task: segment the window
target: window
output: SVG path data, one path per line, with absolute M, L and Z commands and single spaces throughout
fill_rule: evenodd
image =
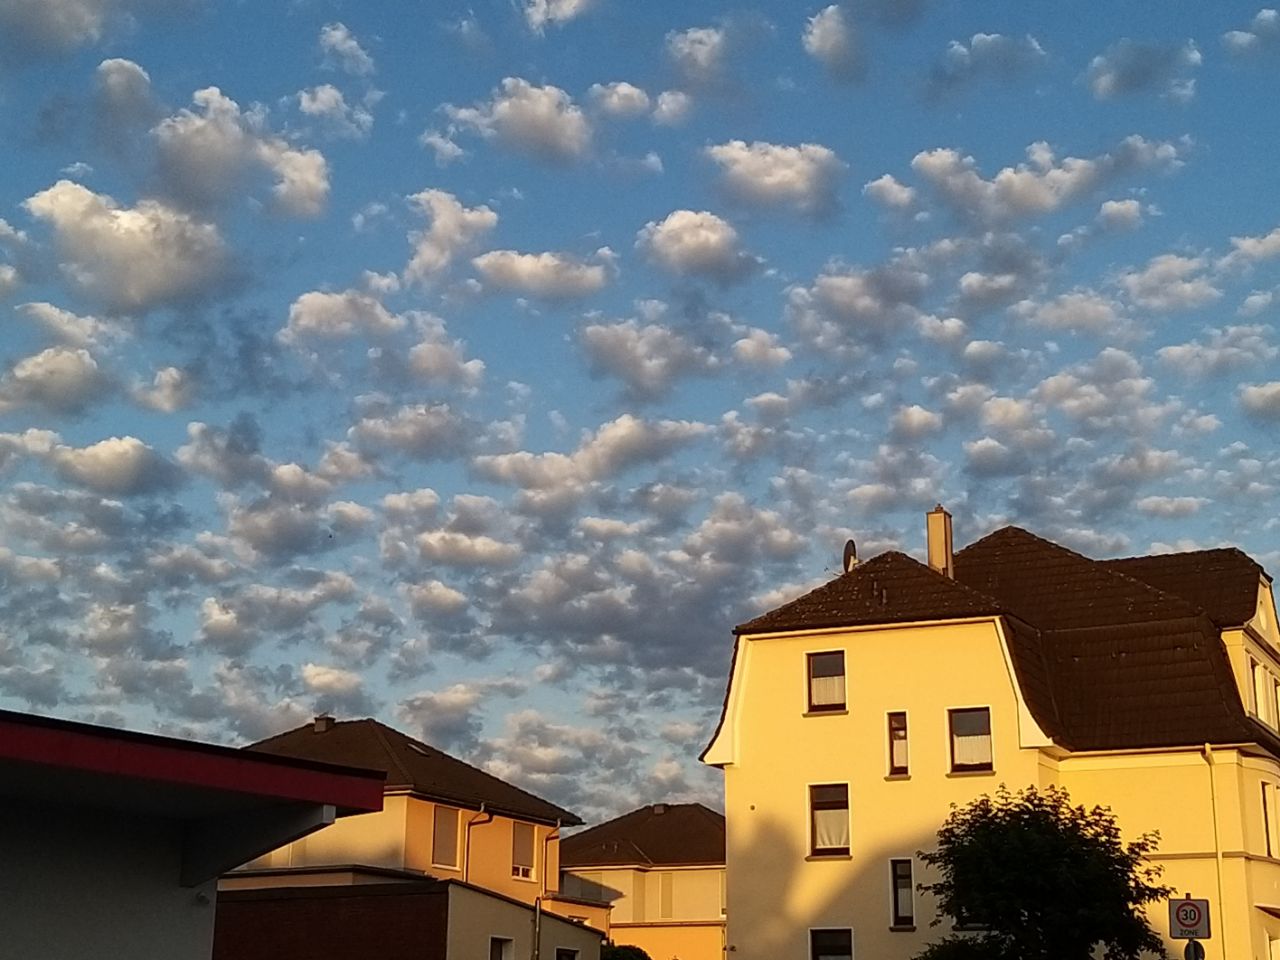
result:
M 1264 781 L 1261 785 L 1262 799 L 1262 816 L 1264 829 L 1265 851 L 1268 857 L 1276 856 L 1276 846 L 1277 838 L 1275 834 L 1275 820 L 1276 816 L 1275 801 L 1275 789 L 1273 784 Z
M 1250 664 L 1254 695 L 1254 713 L 1260 719 L 1267 720 L 1266 700 L 1267 696 L 1266 689 L 1266 671 L 1258 662 L 1251 659 Z
M 674 875 L 670 872 L 661 872 L 659 876 L 659 919 L 671 919 L 674 915 Z
M 908 762 L 907 715 L 904 711 L 888 713 L 889 761 L 889 772 L 890 776 L 908 775 Z
M 811 951 L 810 956 L 811 960 L 853 960 L 852 929 L 816 929 L 810 931 Z
M 557 948 L 555 952 L 555 960 L 578 960 L 579 952 L 576 950 L 564 948 Z
M 431 860 L 433 865 L 456 869 L 458 865 L 458 841 L 459 809 L 436 805 L 434 810 L 432 855 Z
M 490 939 L 489 960 L 513 960 L 513 941 L 510 939 L 494 937 Z
M 513 877 L 528 880 L 533 880 L 534 854 L 534 826 L 530 824 L 516 821 L 513 825 L 512 869 Z
M 844 652 L 809 653 L 807 657 L 808 667 L 808 708 L 810 712 L 843 711 L 846 706 Z
M 913 867 L 911 859 L 891 859 L 890 862 L 891 874 L 892 922 L 894 928 L 914 928 Z
M 965 772 L 988 771 L 993 770 L 990 713 L 989 707 L 948 710 L 951 744 L 951 772 Z
M 811 829 L 811 855 L 816 856 L 835 856 L 848 855 L 850 851 L 850 839 L 848 793 L 847 783 L 846 784 L 814 785 L 810 787 Z

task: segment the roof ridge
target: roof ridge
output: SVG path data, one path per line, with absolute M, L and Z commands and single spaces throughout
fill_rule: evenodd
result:
M 364 718 L 359 721 L 347 721 L 350 723 L 359 722 L 371 724 L 376 735 L 392 763 L 399 772 L 406 784 L 414 784 L 413 774 L 406 768 L 392 747 L 386 736 L 386 732 L 399 733 L 374 718 Z

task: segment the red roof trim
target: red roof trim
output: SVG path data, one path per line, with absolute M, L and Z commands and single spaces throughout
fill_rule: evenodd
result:
M 267 799 L 329 804 L 353 811 L 379 811 L 382 807 L 384 775 L 380 772 L 287 760 L 213 745 L 9 712 L 0 710 L 0 759 L 246 795 Z

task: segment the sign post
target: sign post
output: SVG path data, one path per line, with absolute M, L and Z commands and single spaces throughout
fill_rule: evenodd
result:
M 1204 960 L 1206 950 L 1198 941 L 1211 938 L 1209 899 L 1197 899 L 1188 894 L 1183 900 L 1169 900 L 1169 920 L 1170 938 L 1175 939 L 1184 939 L 1188 941 L 1184 949 L 1184 960 Z

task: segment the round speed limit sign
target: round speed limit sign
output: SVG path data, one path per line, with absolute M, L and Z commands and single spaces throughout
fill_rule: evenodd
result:
M 1185 927 L 1198 927 L 1202 919 L 1202 913 L 1199 905 L 1194 902 L 1185 902 L 1177 905 L 1175 915 L 1179 925 Z

